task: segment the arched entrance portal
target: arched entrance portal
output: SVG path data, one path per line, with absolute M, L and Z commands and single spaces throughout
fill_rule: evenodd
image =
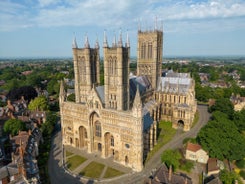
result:
M 79 136 L 80 148 L 82 148 L 87 147 L 87 132 L 85 127 L 81 126 L 79 128 Z
M 183 128 L 184 126 L 184 121 L 183 120 L 179 120 L 177 125 L 178 125 L 179 128 Z
M 107 157 L 113 155 L 114 155 L 114 149 L 113 151 L 114 143 L 114 139 L 113 135 L 112 135 L 108 132 L 104 135 L 105 145 L 105 157 Z
M 99 115 L 96 112 L 92 112 L 89 117 L 89 125 L 90 143 L 91 145 L 89 149 L 90 149 L 90 152 L 98 151 L 102 151 L 102 133 L 102 128 Z
M 98 143 L 98 151 L 101 152 L 102 150 L 102 144 L 100 143 Z

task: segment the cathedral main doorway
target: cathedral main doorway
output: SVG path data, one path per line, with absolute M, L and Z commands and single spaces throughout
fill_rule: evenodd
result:
M 98 143 L 98 151 L 101 152 L 102 152 L 102 144 L 100 143 Z
M 79 129 L 79 136 L 80 148 L 88 147 L 87 146 L 87 132 L 85 127 L 84 126 L 80 126 Z
M 106 132 L 104 136 L 105 144 L 105 157 L 110 157 L 108 156 L 114 155 L 114 148 L 113 150 L 114 144 L 114 139 L 113 135 L 110 134 L 112 133 L 107 132 L 107 134 Z
M 184 121 L 183 120 L 179 120 L 177 125 L 178 125 L 179 128 L 183 128 L 184 126 Z

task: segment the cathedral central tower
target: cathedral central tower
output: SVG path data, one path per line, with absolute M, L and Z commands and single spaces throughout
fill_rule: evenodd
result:
M 156 89 L 157 83 L 158 78 L 161 77 L 162 58 L 163 56 L 163 30 L 162 30 L 155 28 L 154 30 L 146 31 L 144 31 L 138 30 L 138 36 L 137 57 L 137 75 L 140 76 L 147 76 L 152 85 L 152 89 Z

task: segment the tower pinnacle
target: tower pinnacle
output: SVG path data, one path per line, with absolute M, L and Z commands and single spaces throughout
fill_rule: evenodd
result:
M 125 46 L 129 48 L 130 46 L 130 42 L 128 32 L 127 33 L 127 37 Z
M 89 42 L 87 34 L 86 33 L 85 39 L 85 43 L 84 47 L 86 48 L 90 48 Z
M 72 44 L 72 48 L 78 48 L 76 40 L 76 37 L 74 36 Z
M 97 37 L 95 45 L 95 48 L 99 49 L 99 46 L 98 37 Z
M 123 46 L 122 37 L 122 32 L 120 28 L 120 33 L 119 37 L 118 46 L 121 47 Z
M 106 31 L 104 29 L 104 38 L 103 47 L 108 47 L 107 36 L 106 35 Z
M 116 34 L 114 34 L 114 39 L 112 45 L 112 47 L 116 47 L 117 46 L 116 39 Z

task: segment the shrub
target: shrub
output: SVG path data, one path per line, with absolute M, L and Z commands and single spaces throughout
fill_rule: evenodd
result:
M 245 168 L 245 160 L 243 159 L 239 160 L 236 161 L 236 166 L 241 169 Z
M 241 171 L 239 172 L 241 173 L 239 173 L 241 177 L 245 180 L 245 171 L 243 170 Z

